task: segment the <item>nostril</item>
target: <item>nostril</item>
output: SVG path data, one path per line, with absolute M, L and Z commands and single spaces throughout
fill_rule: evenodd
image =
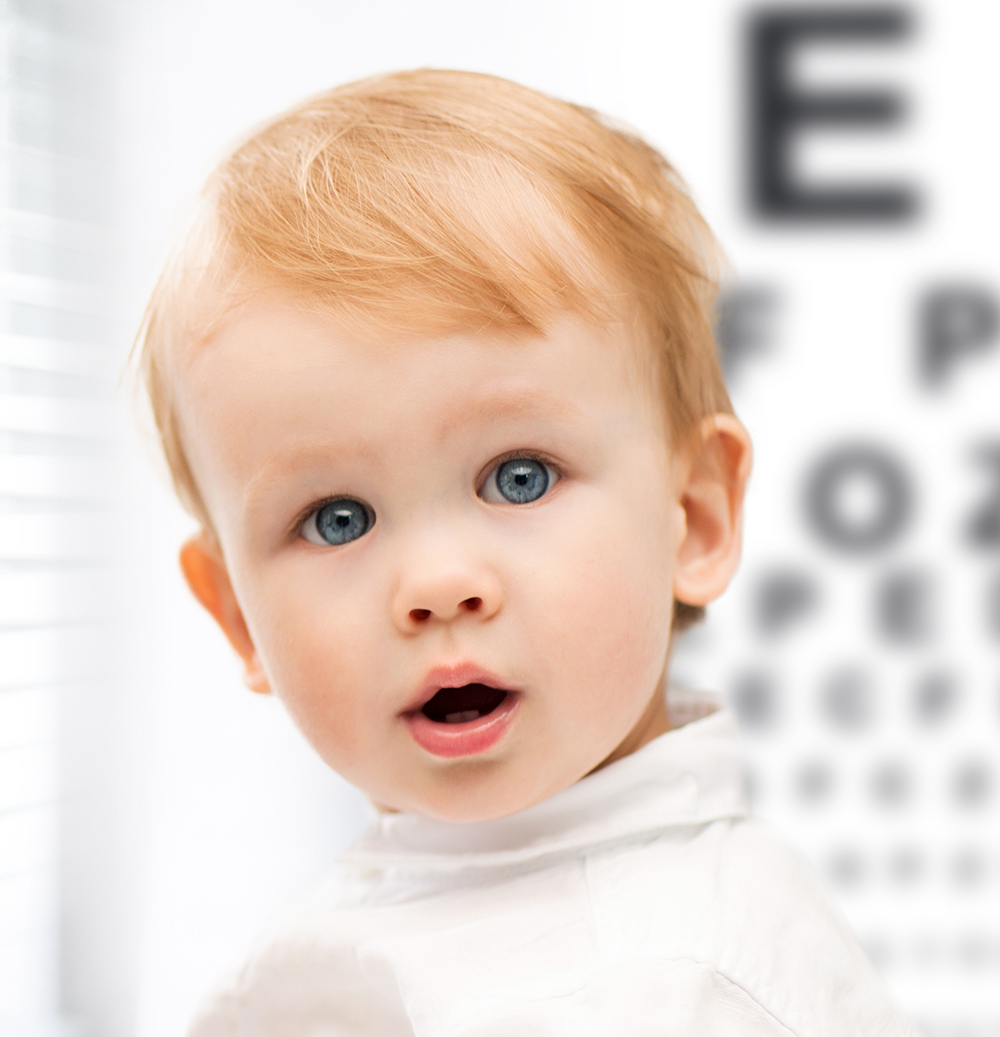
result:
M 474 612 L 480 609 L 482 605 L 482 599 L 479 597 L 471 597 L 466 599 L 461 603 L 464 608 L 470 612 Z
M 425 621 L 430 617 L 431 613 L 429 609 L 421 609 L 411 609 L 409 614 L 412 621 L 419 623 Z

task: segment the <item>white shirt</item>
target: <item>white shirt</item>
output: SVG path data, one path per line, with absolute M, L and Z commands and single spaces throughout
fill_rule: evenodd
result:
M 342 860 L 346 870 L 316 896 L 309 910 L 270 939 L 195 1022 L 190 1037 L 682 1037 L 913 1035 L 898 1013 L 870 962 L 805 865 L 766 825 L 748 816 L 741 788 L 741 761 L 734 719 L 706 697 L 671 692 L 671 713 L 699 716 L 541 803 L 508 818 L 469 824 L 438 822 L 407 814 L 383 815 Z

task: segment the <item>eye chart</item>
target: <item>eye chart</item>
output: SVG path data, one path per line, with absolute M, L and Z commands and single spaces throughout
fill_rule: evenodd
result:
M 721 688 L 741 719 L 749 754 L 747 784 L 756 810 L 788 832 L 818 869 L 907 1011 L 930 1034 L 1000 1034 L 1000 266 L 994 105 L 1000 83 L 984 41 L 1000 29 L 996 7 L 802 6 L 734 10 L 733 52 L 738 73 L 739 213 L 714 225 L 735 261 L 737 279 L 720 304 L 718 335 L 736 407 L 755 439 L 757 461 L 747 504 L 743 568 L 731 590 L 678 649 L 673 681 Z

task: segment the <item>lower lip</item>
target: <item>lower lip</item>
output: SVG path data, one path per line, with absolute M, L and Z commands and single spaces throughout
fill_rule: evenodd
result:
M 432 721 L 420 710 L 404 715 L 413 739 L 426 751 L 438 757 L 452 759 L 477 755 L 485 752 L 496 746 L 509 729 L 520 699 L 516 693 L 508 692 L 502 702 L 490 713 L 474 720 L 451 724 Z

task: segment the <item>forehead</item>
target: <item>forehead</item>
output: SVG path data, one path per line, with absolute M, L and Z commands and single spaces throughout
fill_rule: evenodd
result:
M 186 356 L 178 372 L 178 410 L 185 445 L 206 499 L 213 495 L 213 484 L 234 479 L 244 485 L 264 468 L 317 453 L 349 452 L 371 463 L 420 451 L 427 453 L 468 437 L 515 426 L 527 433 L 544 426 L 618 422 L 663 426 L 644 346 L 634 340 L 639 333 L 627 323 L 599 326 L 566 314 L 545 336 L 514 335 L 485 329 L 435 336 L 360 336 L 347 333 L 330 314 L 282 297 L 263 296 L 238 306 L 213 337 Z
M 445 333 L 404 331 L 396 327 L 359 328 L 316 300 L 263 288 L 259 292 L 241 291 L 233 305 L 219 308 L 203 326 L 208 330 L 177 358 L 176 378 L 182 411 L 193 418 L 200 406 L 229 393 L 260 403 L 289 391 L 302 395 L 335 391 L 363 399 L 367 388 L 400 398 L 424 396 L 441 378 L 443 367 L 456 372 L 448 381 L 461 383 L 462 396 L 477 396 L 475 389 L 508 382 L 520 385 L 520 395 L 498 396 L 498 410 L 525 409 L 531 400 L 541 403 L 544 396 L 587 394 L 595 398 L 633 392 L 644 400 L 656 395 L 654 351 L 640 317 L 624 313 L 618 320 L 596 323 L 574 313 L 559 314 L 546 334 L 481 325 Z M 605 378 L 595 382 L 593 375 L 599 367 Z

